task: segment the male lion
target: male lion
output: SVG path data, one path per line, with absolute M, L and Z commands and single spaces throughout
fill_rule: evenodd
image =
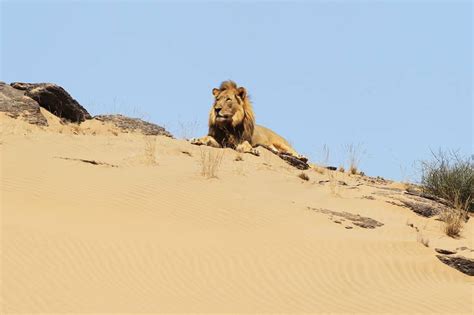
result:
M 278 135 L 270 129 L 255 124 L 255 117 L 250 100 L 244 87 L 238 87 L 234 81 L 225 81 L 221 83 L 219 90 L 215 87 L 212 91 L 215 99 L 209 115 L 209 130 L 208 135 L 198 139 L 192 139 L 190 143 L 198 145 L 205 145 L 218 148 L 229 147 L 241 152 L 259 155 L 255 147 L 260 146 L 264 147 L 279 155 L 289 155 L 306 163 L 307 159 L 296 152 L 285 139 Z

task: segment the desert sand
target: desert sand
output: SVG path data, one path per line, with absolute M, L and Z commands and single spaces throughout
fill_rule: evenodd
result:
M 2 313 L 256 313 L 440 313 L 473 314 L 473 278 L 442 263 L 433 248 L 456 250 L 461 255 L 472 258 L 473 219 L 467 223 L 460 238 L 455 240 L 443 234 L 439 220 L 419 216 L 405 207 L 390 203 L 408 197 L 403 192 L 403 184 L 379 181 L 316 168 L 305 171 L 308 181 L 298 178 L 301 172 L 268 151 L 260 148 L 261 156 L 241 155 L 232 150 L 193 146 L 184 140 L 120 132 L 105 123 L 87 121 L 79 125 L 65 125 L 42 109 L 50 127 L 39 127 L 1 115 L 1 301 Z M 216 179 L 201 176 L 201 154 L 223 155 Z M 370 218 L 384 224 L 373 228 L 364 228 L 353 224 L 351 220 L 326 211 L 345 212 Z

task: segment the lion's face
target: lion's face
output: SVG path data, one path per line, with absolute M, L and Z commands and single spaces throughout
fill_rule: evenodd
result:
M 241 123 L 245 115 L 245 111 L 243 99 L 246 96 L 243 94 L 245 90 L 242 87 L 241 90 L 237 89 L 226 90 L 222 90 L 214 89 L 213 92 L 215 99 L 212 110 L 214 115 L 216 124 L 222 126 L 228 126 L 232 125 L 234 127 Z
M 236 147 L 244 141 L 251 141 L 254 130 L 255 123 L 255 119 L 251 103 L 247 95 L 244 87 L 238 87 L 234 81 L 225 81 L 221 83 L 220 88 L 215 88 L 212 92 L 215 99 L 209 115 L 209 130 L 208 135 L 212 137 L 223 147 Z

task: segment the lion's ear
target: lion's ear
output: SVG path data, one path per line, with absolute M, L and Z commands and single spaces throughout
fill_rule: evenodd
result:
M 218 93 L 219 95 L 220 90 L 216 88 L 215 87 L 212 91 L 212 95 L 213 93 L 214 97 L 217 97 Z
M 246 98 L 247 94 L 246 89 L 243 87 L 239 87 L 237 90 L 238 95 L 243 101 Z

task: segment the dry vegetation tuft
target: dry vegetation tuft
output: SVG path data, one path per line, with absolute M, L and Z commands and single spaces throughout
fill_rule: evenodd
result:
M 355 175 L 359 173 L 359 165 L 362 157 L 366 152 L 363 148 L 361 144 L 355 145 L 351 144 L 346 146 L 346 149 L 349 157 L 348 158 L 349 166 L 348 170 L 349 174 Z
M 206 178 L 218 178 L 217 174 L 223 159 L 224 151 L 220 149 L 218 153 L 216 150 L 208 149 L 201 149 L 201 161 L 200 159 L 201 167 L 201 175 Z
M 324 168 L 319 166 L 314 166 L 313 169 L 315 172 L 322 175 L 326 173 L 327 169 Z
M 424 236 L 420 233 L 418 233 L 417 236 L 417 241 L 421 243 L 426 247 L 429 247 L 430 240 L 428 240 L 430 239 Z
M 465 210 L 457 209 L 447 209 L 442 211 L 440 215 L 440 219 L 444 222 L 443 226 L 443 230 L 445 234 L 451 237 L 455 238 L 459 237 L 463 228 L 467 212 Z
M 309 177 L 306 173 L 302 172 L 297 176 L 303 180 L 308 181 L 309 181 L 310 178 Z

